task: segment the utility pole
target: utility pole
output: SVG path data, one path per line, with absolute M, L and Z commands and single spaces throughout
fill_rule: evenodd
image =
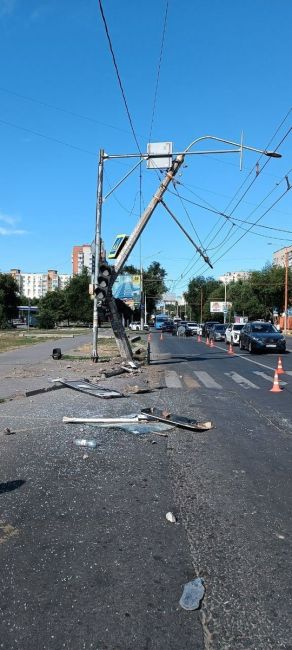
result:
M 94 289 L 93 312 L 93 336 L 92 359 L 94 362 L 98 362 L 98 351 L 97 347 L 98 333 L 98 302 L 95 290 L 97 287 L 100 263 L 101 245 L 101 226 L 103 194 L 103 172 L 104 150 L 100 150 L 98 170 L 96 206 L 95 244 L 95 262 L 93 288 Z
M 287 327 L 288 297 L 288 277 L 289 263 L 289 259 L 288 248 L 286 248 L 285 251 L 285 295 L 284 316 L 284 330 L 285 336 L 287 333 Z
M 226 298 L 227 290 L 227 286 L 225 281 L 224 286 L 224 324 L 226 323 L 227 307 L 227 296 Z

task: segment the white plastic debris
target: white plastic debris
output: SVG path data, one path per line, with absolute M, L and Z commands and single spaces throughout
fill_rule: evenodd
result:
M 166 515 L 166 520 L 170 522 L 171 523 L 176 523 L 177 520 L 175 516 L 172 512 L 167 512 Z
M 185 610 L 190 611 L 198 609 L 201 601 L 204 596 L 205 590 L 204 583 L 202 578 L 197 578 L 189 582 L 184 585 L 183 593 L 179 602 L 180 606 Z
M 76 438 L 73 441 L 75 445 L 82 447 L 88 447 L 93 449 L 97 447 L 97 441 L 94 439 Z

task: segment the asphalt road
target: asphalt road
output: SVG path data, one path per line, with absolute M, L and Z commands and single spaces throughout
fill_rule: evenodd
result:
M 165 648 L 172 650 L 203 650 L 203 634 L 199 612 L 186 612 L 178 605 L 184 584 L 196 577 L 186 536 L 179 512 L 177 524 L 168 523 L 165 516 L 168 511 L 176 511 L 167 453 L 167 440 L 154 434 L 139 436 L 119 430 L 62 424 L 63 415 L 81 416 L 104 415 L 110 416 L 138 412 L 144 406 L 152 405 L 157 393 L 125 399 L 102 400 L 67 389 L 56 392 L 19 399 L 0 404 L 0 439 L 1 461 L 0 496 L 1 504 L 0 531 L 0 567 L 1 597 L 0 620 L 0 647 L 6 650 L 59 650 L 63 648 L 74 650 L 148 650 Z M 98 446 L 94 451 L 78 447 L 73 442 L 76 437 L 95 438 Z M 5 435 L 5 427 L 10 427 L 11 435 Z
M 163 368 L 162 383 L 173 391 L 173 409 L 179 406 L 186 415 L 201 408 L 203 414 L 214 421 L 216 428 L 204 437 L 180 437 L 171 453 L 171 465 L 175 492 L 189 539 L 194 567 L 206 578 L 207 590 L 203 610 L 211 648 L 237 650 L 245 648 L 256 650 L 292 649 L 291 597 L 292 479 L 292 431 L 291 412 L 292 390 L 292 355 L 286 354 L 282 358 L 285 371 L 281 393 L 270 392 L 278 355 L 272 354 L 257 356 L 236 350 L 236 354 L 228 355 L 225 344 L 218 344 L 212 349 L 192 338 L 181 338 L 164 335 L 162 342 L 158 333 L 152 335 L 152 364 Z
M 222 343 L 211 350 L 193 338 L 187 339 L 152 333 L 150 372 L 160 379 L 161 390 L 124 399 L 100 400 L 68 389 L 0 404 L 1 498 L 0 536 L 1 562 L 0 648 L 28 650 L 88 649 L 101 650 L 244 650 L 292 650 L 291 595 L 291 417 L 292 355 L 283 355 L 285 388 L 279 395 L 270 392 L 277 355 L 255 356 L 247 353 L 228 355 Z M 154 434 L 138 436 L 116 429 L 62 424 L 62 416 L 122 415 L 139 411 L 142 407 L 153 406 L 200 419 L 213 419 L 215 428 L 205 433 L 174 429 L 166 440 Z M 207 588 L 200 612 L 184 612 L 178 604 L 184 583 L 200 574 Z M 74 437 L 94 437 L 99 445 L 92 452 L 74 446 Z M 165 514 L 169 510 L 176 513 L 178 524 L 166 523 Z M 4 427 L 10 427 L 14 434 L 5 436 Z M 127 378 L 117 380 L 120 389 Z

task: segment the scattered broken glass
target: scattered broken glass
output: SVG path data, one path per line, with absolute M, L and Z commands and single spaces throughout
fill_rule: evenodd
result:
M 198 609 L 201 601 L 204 595 L 205 591 L 204 583 L 202 578 L 197 578 L 189 582 L 184 585 L 183 593 L 179 602 L 180 606 L 185 610 L 190 611 Z

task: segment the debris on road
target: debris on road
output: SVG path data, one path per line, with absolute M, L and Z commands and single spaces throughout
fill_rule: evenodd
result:
M 4 430 L 4 434 L 7 435 L 12 435 L 16 433 L 9 428 L 10 427 L 6 427 Z
M 126 389 L 125 393 L 128 394 L 132 394 L 147 393 L 152 392 L 152 389 L 148 387 L 146 387 L 135 385 L 129 385 L 125 387 L 127 388 Z
M 113 418 L 99 417 L 95 417 L 89 418 L 85 417 L 81 418 L 63 416 L 63 422 L 68 423 L 76 423 L 99 424 L 113 425 L 122 424 L 130 424 L 142 422 L 146 423 L 148 419 L 145 415 L 137 414 L 132 414 L 119 417 Z
M 77 390 L 94 396 L 108 399 L 112 398 L 125 397 L 121 392 L 107 388 L 103 388 L 91 382 L 86 379 L 81 380 L 69 380 L 61 378 L 51 380 L 54 382 L 58 382 L 65 386 L 74 390 Z
M 171 523 L 176 523 L 177 521 L 176 517 L 175 516 L 172 512 L 167 512 L 166 515 L 166 520 L 170 522 Z
M 169 423 L 177 427 L 197 431 L 203 431 L 212 429 L 214 425 L 211 421 L 201 422 L 196 421 L 198 420 L 192 420 L 186 417 L 170 413 L 167 411 L 163 411 L 154 407 L 143 409 L 142 408 L 141 413 L 145 415 L 150 419 L 158 420 L 162 422 Z
M 202 578 L 197 578 L 189 582 L 184 585 L 183 593 L 179 602 L 180 606 L 184 609 L 188 611 L 192 611 L 198 609 L 201 601 L 204 596 L 205 590 L 204 583 Z
M 149 434 L 152 435 L 154 434 L 165 437 L 169 437 L 167 431 L 174 429 L 172 426 L 161 423 L 156 423 L 156 424 L 149 422 L 150 423 L 130 424 L 119 424 L 114 426 L 128 432 L 132 433 L 136 435 L 145 435 Z M 100 425 L 103 426 L 109 426 L 107 425 Z
M 87 447 L 93 449 L 97 447 L 97 441 L 94 439 L 76 438 L 73 441 L 76 446 L 85 447 Z
M 105 378 L 108 378 L 116 376 L 124 373 L 125 372 L 126 372 L 124 368 L 123 367 L 119 367 L 119 368 L 113 370 L 107 371 L 104 372 L 103 375 Z
M 77 424 L 84 423 L 92 425 L 98 425 L 103 428 L 118 428 L 137 435 L 152 434 L 167 437 L 169 431 L 173 429 L 173 425 L 169 424 L 156 422 L 149 422 L 146 416 L 141 414 L 131 414 L 120 417 L 114 418 L 97 417 L 89 418 L 78 418 L 63 416 L 63 423 L 72 423 Z
M 141 336 L 140 335 L 136 335 L 134 336 L 129 339 L 131 343 L 132 342 L 136 342 L 140 340 L 141 340 Z
M 53 348 L 52 354 L 52 358 L 55 360 L 60 360 L 62 357 L 61 348 Z

